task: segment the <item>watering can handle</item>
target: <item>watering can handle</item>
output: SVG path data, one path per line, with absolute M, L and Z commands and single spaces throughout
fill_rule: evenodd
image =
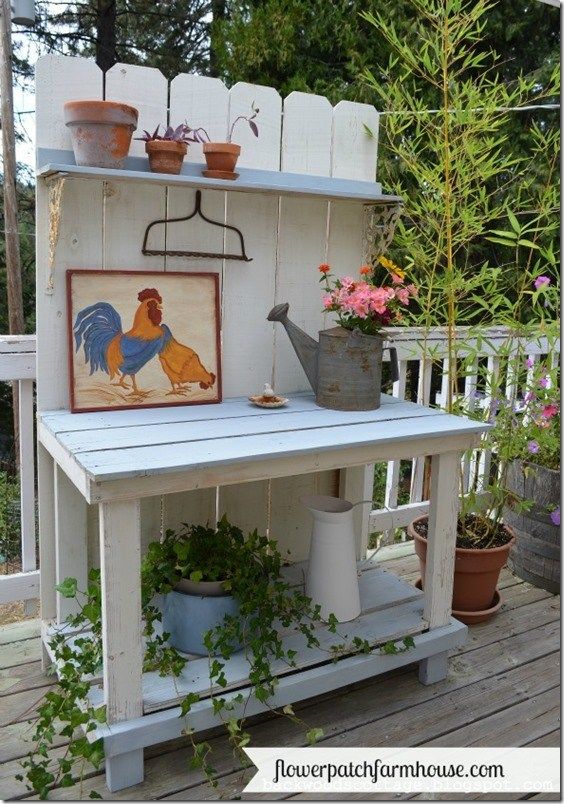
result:
M 383 347 L 389 351 L 390 363 L 390 377 L 393 383 L 399 381 L 399 366 L 398 362 L 397 351 L 395 347 Z

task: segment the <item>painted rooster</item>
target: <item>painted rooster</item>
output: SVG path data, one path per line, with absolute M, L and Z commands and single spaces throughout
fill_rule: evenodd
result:
M 130 390 L 132 396 L 142 397 L 149 393 L 138 389 L 136 375 L 152 358 L 159 355 L 162 366 L 172 385 L 171 394 L 184 395 L 186 390 L 182 383 L 199 382 L 201 388 L 209 388 L 215 381 L 215 375 L 206 371 L 194 350 L 175 341 L 167 324 L 162 324 L 162 299 L 156 288 L 146 288 L 138 294 L 139 305 L 135 313 L 132 327 L 124 334 L 120 316 L 113 306 L 107 302 L 98 302 L 78 312 L 73 329 L 77 353 L 83 344 L 85 360 L 90 367 L 90 374 L 100 370 L 105 371 L 114 385 Z M 125 379 L 128 375 L 131 379 L 131 390 Z

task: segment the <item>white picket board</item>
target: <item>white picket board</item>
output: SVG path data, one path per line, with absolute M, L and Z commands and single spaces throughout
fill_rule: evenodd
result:
M 162 256 L 143 256 L 141 250 L 145 228 L 153 220 L 166 217 L 167 191 L 165 186 L 133 185 L 123 182 L 106 182 L 104 197 L 104 254 L 103 269 L 108 270 L 146 270 L 164 272 L 166 259 Z M 153 131 L 159 123 L 162 131 L 168 120 L 168 82 L 158 69 L 147 67 L 118 63 L 105 73 L 105 99 L 127 102 L 139 110 L 138 128 L 133 137 L 140 136 L 143 129 Z M 143 546 L 154 537 L 155 527 L 160 531 L 161 501 L 159 497 L 151 497 L 143 501 L 141 530 Z M 160 227 L 153 235 L 151 246 L 156 249 L 163 250 L 166 242 L 166 227 Z M 133 139 L 130 150 L 130 156 L 145 156 L 144 142 Z M 98 533 L 94 531 L 88 535 L 95 545 L 98 541 Z M 124 327 L 130 327 L 130 322 L 123 321 Z
M 378 145 L 378 113 L 372 105 L 340 101 L 333 110 L 331 161 L 331 175 L 335 177 L 368 180 L 375 180 Z M 327 252 L 327 259 L 334 275 L 341 277 L 345 275 L 357 276 L 364 260 L 363 243 L 364 210 L 347 202 L 330 202 Z M 340 488 L 351 502 L 363 500 L 372 488 L 374 473 L 374 466 L 348 468 L 340 481 Z M 354 513 L 358 550 L 366 549 L 368 536 L 369 518 L 371 506 L 357 506 Z M 326 326 L 331 326 L 332 315 L 326 317 Z M 364 127 L 369 127 L 375 136 L 368 136 Z
M 385 509 L 397 509 L 401 466 L 400 461 L 394 460 L 387 464 L 384 504 Z M 408 360 L 398 360 L 399 376 L 398 380 L 394 382 L 392 390 L 393 396 L 401 400 L 405 400 Z M 385 535 L 386 540 L 391 541 L 395 538 L 395 529 L 389 529 Z
M 103 183 L 98 181 L 66 181 L 61 195 L 59 235 L 52 265 L 50 261 L 49 237 L 50 229 L 49 206 L 49 185 L 39 180 L 36 190 L 36 250 L 37 410 L 68 408 L 69 397 L 66 269 L 101 266 L 102 260 L 103 224 Z M 64 618 L 70 609 L 62 597 L 47 589 L 62 573 L 73 575 L 84 586 L 87 562 L 86 547 L 86 502 L 74 486 L 61 474 L 59 484 L 54 484 L 54 469 L 50 459 L 42 458 L 38 463 L 38 481 L 40 513 L 40 545 L 41 571 L 45 573 L 41 589 L 42 616 Z M 101 99 L 103 91 L 102 73 L 93 60 L 49 55 L 40 58 L 36 65 L 36 148 L 71 148 L 71 140 L 64 121 L 63 102 L 82 98 Z M 86 552 L 81 558 L 78 554 L 82 548 Z M 75 527 L 82 527 L 82 532 L 75 533 Z M 62 495 L 58 499 L 57 486 Z
M 273 330 L 266 317 L 275 300 L 275 276 L 277 253 L 279 199 L 275 197 L 233 194 L 226 197 L 226 221 L 240 229 L 245 239 L 247 254 L 253 259 L 250 263 L 224 262 L 222 317 L 223 396 L 250 395 L 261 391 L 264 383 L 272 381 L 273 365 Z M 229 91 L 229 125 L 239 114 L 248 115 L 253 102 L 261 110 L 257 119 L 260 135 L 256 139 L 244 120 L 238 126 L 232 139 L 243 147 L 238 163 L 242 166 L 274 170 L 280 170 L 281 98 L 274 89 L 238 82 Z M 219 492 L 219 515 L 226 513 L 230 521 L 264 531 L 268 530 L 269 487 L 265 481 L 253 485 L 221 488 Z
M 93 59 L 79 58 L 48 54 L 39 57 L 35 69 L 36 87 L 35 91 L 36 109 L 36 148 L 72 150 L 71 138 L 64 121 L 63 106 L 66 101 L 85 99 L 103 99 L 103 75 Z
M 333 117 L 332 176 L 341 178 L 358 179 L 368 181 L 374 181 L 376 176 L 376 162 L 378 143 L 379 115 L 373 105 L 356 103 L 348 101 L 340 101 L 334 108 Z M 367 133 L 366 128 L 371 131 L 372 137 Z
M 173 78 L 170 84 L 170 124 L 176 126 L 182 123 L 186 123 L 192 128 L 205 128 L 212 142 L 224 142 L 227 135 L 228 109 L 228 89 L 220 79 L 193 74 L 181 73 Z M 189 144 L 186 161 L 192 162 L 205 163 L 205 158 L 202 152 L 202 144 Z

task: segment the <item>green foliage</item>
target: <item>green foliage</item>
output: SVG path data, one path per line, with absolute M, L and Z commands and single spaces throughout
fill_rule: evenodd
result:
M 546 126 L 531 125 L 527 132 L 527 150 L 510 139 L 512 119 L 508 110 L 558 93 L 558 75 L 556 67 L 540 93 L 537 76 L 514 75 L 511 82 L 500 80 L 495 52 L 483 46 L 488 17 L 495 5 L 487 0 L 454 0 L 450 4 L 437 0 L 411 0 L 414 17 L 407 36 L 404 27 L 381 12 L 362 14 L 392 51 L 387 67 L 377 73 L 367 69 L 363 77 L 387 113 L 381 133 L 381 147 L 386 154 L 381 178 L 388 189 L 406 198 L 405 214 L 396 231 L 397 261 L 404 265 L 420 289 L 420 305 L 410 320 L 423 327 L 527 320 L 528 312 L 521 288 L 528 287 L 536 274 L 547 273 L 555 278 L 554 263 L 557 246 L 557 174 L 558 134 Z M 520 221 L 521 235 L 517 240 L 507 237 L 503 242 L 487 239 L 488 230 L 512 231 L 510 220 Z M 513 253 L 507 256 L 507 244 Z
M 5 472 L 0 472 L 0 565 L 10 564 L 19 558 L 21 542 L 21 528 L 19 504 L 19 483 Z
M 100 574 L 98 570 L 90 570 L 87 593 L 77 592 L 77 579 L 67 578 L 56 589 L 67 598 L 76 599 L 79 604 L 79 613 L 68 618 L 68 625 L 81 629 L 87 623 L 92 630 L 88 636 L 79 635 L 69 642 L 62 629 L 51 637 L 50 646 L 54 660 L 60 667 L 60 677 L 57 686 L 46 694 L 40 706 L 32 738 L 35 746 L 21 763 L 25 773 L 28 789 L 45 800 L 51 787 L 67 787 L 82 779 L 87 767 L 99 769 L 104 756 L 102 740 L 90 742 L 86 735 L 95 729 L 98 723 L 105 723 L 105 707 L 95 708 L 88 701 L 89 682 L 85 680 L 86 676 L 99 674 L 102 662 L 100 612 L 101 608 L 100 585 Z M 48 754 L 57 734 L 70 740 L 62 756 L 54 759 Z
M 169 592 L 182 579 L 198 573 L 203 580 L 223 580 L 240 603 L 239 617 L 226 616 L 222 624 L 203 635 L 208 650 L 210 697 L 214 712 L 225 725 L 229 739 L 242 761 L 247 762 L 242 750 L 251 740 L 244 728 L 245 712 L 251 695 L 275 712 L 269 703 L 279 683 L 272 663 L 296 667 L 296 651 L 287 647 L 281 635 L 293 631 L 304 636 L 306 646 L 320 648 L 315 629 L 322 621 L 319 608 L 297 587 L 291 587 L 281 576 L 282 561 L 275 543 L 254 531 L 244 538 L 242 532 L 223 517 L 215 528 L 188 526 L 181 532 L 168 531 L 161 542 L 151 544 L 142 567 L 142 599 L 145 645 L 144 669 L 157 671 L 164 676 L 179 677 L 189 660 L 168 643 L 168 634 L 160 634 L 156 625 L 161 619 L 161 612 L 152 602 L 156 594 Z M 98 768 L 103 758 L 102 740 L 89 743 L 85 735 L 105 721 L 105 708 L 93 708 L 88 701 L 88 675 L 99 675 L 102 663 L 100 570 L 91 570 L 87 592 L 79 592 L 75 578 L 66 578 L 56 589 L 63 597 L 78 601 L 80 611 L 66 621 L 79 634 L 69 641 L 63 628 L 49 642 L 58 669 L 58 685 L 48 692 L 40 708 L 33 735 L 34 748 L 23 762 L 28 788 L 44 800 L 54 786 L 70 786 L 80 779 L 89 765 Z M 185 720 L 184 733 L 190 741 L 193 751 L 189 767 L 201 769 L 213 787 L 217 786 L 216 771 L 211 762 L 211 745 L 205 741 L 197 742 L 190 721 L 190 711 L 201 699 L 197 693 L 189 693 L 180 702 L 180 716 Z M 239 644 L 249 664 L 250 691 L 224 694 L 220 691 L 227 685 L 226 665 Z M 341 656 L 372 652 L 375 646 L 356 636 L 350 643 L 333 646 L 327 652 L 336 662 Z M 69 738 L 69 743 L 62 758 L 53 760 L 48 753 L 56 734 Z M 413 647 L 413 640 L 408 637 L 401 643 L 390 642 L 379 648 L 383 653 L 398 653 Z M 306 728 L 305 740 L 312 745 L 324 737 L 322 728 Z M 288 704 L 278 713 L 305 727 L 305 723 Z M 331 614 L 324 623 L 330 632 L 338 635 L 338 620 Z

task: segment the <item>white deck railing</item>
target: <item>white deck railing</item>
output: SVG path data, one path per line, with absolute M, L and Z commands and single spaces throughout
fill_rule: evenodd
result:
M 447 397 L 448 369 L 448 340 L 445 328 L 435 328 L 426 331 L 418 328 L 387 329 L 387 335 L 398 351 L 399 379 L 393 386 L 393 395 L 402 399 L 410 399 L 426 406 L 433 405 L 445 408 Z M 472 370 L 466 369 L 463 393 L 468 410 L 479 404 L 490 406 L 488 398 L 479 401 L 476 395 L 479 372 L 486 391 L 493 386 L 505 388 L 506 397 L 511 397 L 513 389 L 513 377 L 500 375 L 504 370 L 500 355 L 508 341 L 517 348 L 517 340 L 507 327 L 493 327 L 481 330 L 478 337 L 476 328 L 458 327 L 456 333 L 457 344 L 456 351 L 459 358 L 471 356 Z M 398 506 L 401 477 L 399 461 L 389 462 L 387 466 L 384 506 L 370 512 L 370 532 L 384 532 L 383 544 L 395 539 L 395 529 L 404 527 L 416 517 L 427 513 L 428 503 L 425 498 L 425 456 L 411 461 L 410 473 L 409 502 Z M 464 461 L 463 472 L 465 489 L 475 482 L 476 491 L 479 492 L 490 472 L 491 451 L 482 450 Z M 535 362 L 548 355 L 551 366 L 555 366 L 559 359 L 559 342 L 553 343 L 543 336 L 518 343 L 520 351 Z M 408 366 L 411 378 L 417 378 L 414 393 L 407 386 Z M 440 389 L 432 396 L 431 389 L 440 385 Z
M 34 383 L 36 375 L 36 335 L 21 336 L 0 336 L 0 380 L 5 382 L 16 381 L 19 388 L 19 455 L 21 534 L 21 572 L 0 575 L 0 604 L 18 600 L 33 600 L 39 596 L 39 572 L 37 568 L 36 547 L 35 440 L 34 433 Z
M 38 598 L 39 590 L 39 573 L 36 562 L 35 450 L 33 400 L 33 385 L 35 377 L 35 336 L 0 336 L 0 381 L 17 381 L 19 385 L 20 439 L 21 538 L 21 572 L 0 576 L 0 603 Z M 399 365 L 399 378 L 393 387 L 393 395 L 399 398 L 411 398 L 421 404 L 442 406 L 446 398 L 447 337 L 444 330 L 435 329 L 425 334 L 423 330 L 408 328 L 387 331 L 398 351 Z M 399 461 L 388 462 L 384 506 L 371 512 L 370 531 L 384 532 L 384 543 L 395 538 L 395 528 L 404 527 L 415 517 L 426 512 L 429 505 L 425 498 L 425 457 L 412 460 L 410 471 L 409 502 L 398 506 L 401 477 Z M 457 337 L 463 344 L 458 351 L 462 354 L 469 349 L 476 350 L 475 358 L 485 361 L 488 376 L 500 373 L 499 349 L 509 336 L 509 330 L 502 328 L 492 328 L 482 331 L 479 345 L 469 337 L 469 330 L 458 328 Z M 485 450 L 465 463 L 464 476 L 466 485 L 478 474 L 478 483 L 488 475 L 491 457 Z M 525 344 L 525 353 L 535 360 L 549 353 L 550 348 L 546 339 L 538 339 Z M 475 398 L 477 376 L 469 372 L 464 381 L 464 395 L 471 407 Z M 432 398 L 431 393 L 434 372 L 442 374 L 439 391 Z M 408 379 L 416 379 L 416 387 L 413 394 L 408 386 Z M 512 378 L 503 378 L 509 392 Z M 558 360 L 558 352 L 550 356 L 553 364 Z

